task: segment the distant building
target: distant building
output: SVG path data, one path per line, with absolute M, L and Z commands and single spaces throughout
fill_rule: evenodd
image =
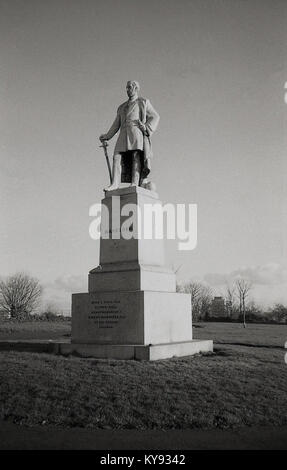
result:
M 214 318 L 223 318 L 227 316 L 228 315 L 227 310 L 225 305 L 225 301 L 223 297 L 219 296 L 213 298 L 211 305 L 211 314 L 210 316 Z

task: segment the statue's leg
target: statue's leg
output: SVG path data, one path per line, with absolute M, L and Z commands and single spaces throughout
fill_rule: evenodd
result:
M 132 168 L 132 179 L 131 186 L 138 186 L 140 182 L 141 167 L 140 154 L 138 151 L 135 151 L 133 155 Z
M 115 154 L 113 158 L 113 164 L 112 177 L 112 181 L 111 185 L 106 188 L 107 191 L 118 189 L 121 181 L 121 154 Z

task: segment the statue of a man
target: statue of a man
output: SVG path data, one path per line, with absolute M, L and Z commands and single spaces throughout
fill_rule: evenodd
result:
M 119 106 L 116 117 L 111 127 L 107 133 L 100 136 L 102 142 L 109 140 L 120 130 L 119 136 L 115 146 L 113 158 L 112 183 L 106 190 L 113 190 L 118 188 L 121 182 L 130 182 L 132 186 L 136 186 L 141 185 L 145 187 L 147 182 L 146 178 L 150 172 L 151 166 L 150 160 L 152 156 L 151 140 L 150 139 L 152 134 L 157 128 L 160 117 L 151 104 L 149 100 L 138 96 L 139 88 L 139 83 L 135 81 L 128 81 L 126 87 L 128 100 Z

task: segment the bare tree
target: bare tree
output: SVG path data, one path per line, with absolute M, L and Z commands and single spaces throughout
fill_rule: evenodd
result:
M 24 273 L 17 273 L 0 282 L 0 308 L 7 312 L 12 318 L 17 318 L 23 315 L 31 313 L 37 306 L 42 293 L 42 288 L 40 285 L 38 280 L 31 277 Z
M 287 307 L 282 304 L 279 303 L 274 306 L 271 312 L 273 318 L 276 322 L 281 323 L 287 323 Z
M 190 293 L 192 302 L 195 303 L 197 300 L 200 294 L 202 285 L 200 283 L 196 282 L 191 282 L 184 284 L 184 292 L 186 293 Z
M 199 299 L 200 299 L 200 314 L 202 318 L 207 318 L 208 314 L 210 313 L 210 309 L 213 298 L 213 291 L 211 287 L 203 284 L 201 288 Z
M 225 297 L 227 309 L 230 316 L 232 316 L 235 310 L 236 300 L 236 286 L 234 285 L 227 284 L 226 288 L 226 292 Z
M 237 290 L 237 294 L 239 301 L 240 315 L 243 315 L 243 323 L 244 329 L 246 326 L 246 302 L 250 291 L 252 287 L 252 283 L 246 279 L 240 278 L 236 280 L 235 285 Z
M 178 292 L 179 291 L 191 294 L 191 301 L 193 316 L 194 319 L 197 320 L 200 318 L 205 316 L 210 307 L 212 299 L 213 294 L 212 293 L 212 289 L 208 286 L 199 282 L 188 282 L 178 288 Z

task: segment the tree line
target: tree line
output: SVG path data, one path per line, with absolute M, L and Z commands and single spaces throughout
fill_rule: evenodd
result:
M 287 323 L 287 306 L 280 303 L 275 304 L 272 308 L 264 310 L 251 299 L 252 284 L 248 279 L 238 278 L 232 283 L 227 284 L 221 296 L 224 301 L 222 311 L 215 318 L 213 310 L 214 297 L 215 293 L 211 286 L 205 283 L 193 281 L 189 281 L 177 285 L 177 291 L 191 294 L 192 316 L 194 321 L 222 320 L 227 321 L 241 321 L 245 327 L 247 322 L 274 323 Z M 4 312 L 9 318 L 20 319 L 31 318 L 31 316 L 36 318 L 40 315 L 34 315 L 40 305 L 43 289 L 38 279 L 21 272 L 0 280 L 0 312 Z M 59 314 L 52 308 L 48 307 L 42 314 L 42 319 L 52 320 L 58 318 Z
M 0 280 L 0 311 L 4 317 L 19 320 L 46 320 L 50 321 L 63 319 L 67 318 L 57 312 L 57 310 L 49 303 L 44 310 L 40 312 L 39 309 L 41 303 L 43 288 L 40 283 L 39 280 L 23 272 L 19 272 Z
M 191 295 L 192 315 L 194 321 L 206 321 L 210 320 L 233 321 L 242 321 L 244 328 L 248 322 L 267 323 L 287 323 L 287 307 L 281 303 L 276 303 L 272 308 L 264 309 L 254 302 L 251 295 L 253 285 L 248 279 L 242 278 L 238 278 L 231 283 L 227 283 L 224 289 L 221 290 L 220 296 L 223 300 L 224 307 L 221 314 L 215 316 L 213 310 L 213 305 L 215 293 L 212 287 L 205 283 L 194 281 L 183 282 L 177 285 L 177 292 L 188 293 Z

